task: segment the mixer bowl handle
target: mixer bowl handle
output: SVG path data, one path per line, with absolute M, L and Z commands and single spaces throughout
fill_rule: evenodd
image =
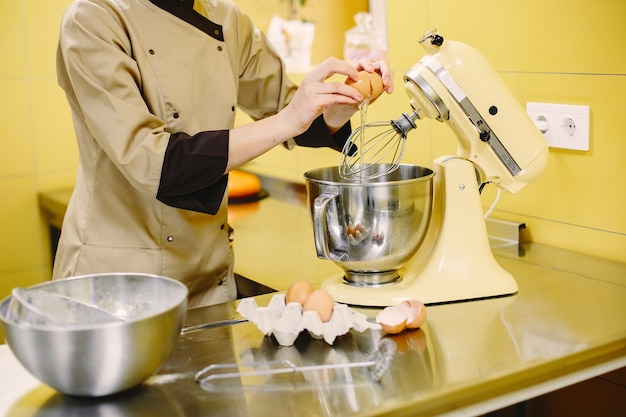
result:
M 328 206 L 330 202 L 335 200 L 339 195 L 337 190 L 334 192 L 325 192 L 316 197 L 313 204 L 313 218 L 314 238 L 316 250 L 318 258 L 334 260 L 338 260 L 338 257 L 330 252 L 328 244 L 328 237 L 327 233 L 328 225 L 327 220 Z

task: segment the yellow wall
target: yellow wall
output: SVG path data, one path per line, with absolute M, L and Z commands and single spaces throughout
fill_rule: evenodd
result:
M 624 190 L 626 143 L 622 122 L 624 115 L 622 99 L 626 94 L 626 25 L 626 2 L 619 0 L 597 0 L 593 2 L 528 0 L 523 2 L 495 0 L 388 0 L 390 60 L 396 72 L 396 85 L 401 86 L 401 75 L 422 55 L 416 39 L 426 30 L 436 26 L 447 38 L 460 40 L 474 45 L 488 57 L 521 102 L 539 101 L 589 105 L 591 109 L 591 152 L 551 151 L 549 169 L 542 178 L 516 195 L 503 195 L 495 215 L 526 221 L 534 241 L 626 262 L 626 194 Z M 0 52 L 3 64 L 0 68 L 0 188 L 2 199 L 0 206 L 0 297 L 7 295 L 12 287 L 29 285 L 49 278 L 48 244 L 37 201 L 38 191 L 71 187 L 75 177 L 77 154 L 69 110 L 62 92 L 56 85 L 54 59 L 58 24 L 62 11 L 72 0 L 12 0 L 3 2 L 0 17 Z M 367 1 L 310 0 L 302 15 L 318 24 L 312 60 L 317 63 L 326 55 L 341 55 L 344 31 L 352 25 L 352 14 L 366 7 Z M 250 166 L 258 171 L 301 181 L 303 172 L 310 168 L 338 163 L 337 153 L 326 150 L 298 150 L 291 152 L 276 148 Z M 428 166 L 435 156 L 455 151 L 454 140 L 446 128 L 433 122 L 424 122 L 411 137 L 406 161 Z M 392 95 L 381 98 L 369 111 L 369 120 L 389 119 L 397 116 L 409 106 L 401 87 Z M 247 0 L 237 2 L 256 19 L 260 27 L 265 28 L 273 12 L 282 13 L 281 0 Z M 485 204 L 493 197 L 487 193 Z
M 3 58 L 0 68 L 0 188 L 2 199 L 0 206 L 0 228 L 4 237 L 0 240 L 0 296 L 4 297 L 13 286 L 36 283 L 49 277 L 48 249 L 37 201 L 37 191 L 71 185 L 75 177 L 77 154 L 69 110 L 62 92 L 56 85 L 54 61 L 55 57 L 56 37 L 61 13 L 70 0 L 15 0 L 2 3 L 0 17 L 0 54 Z
M 425 31 L 434 27 L 447 38 L 471 44 L 484 53 L 522 104 L 531 101 L 590 105 L 590 152 L 551 149 L 547 171 L 540 179 L 513 196 L 504 192 L 493 216 L 501 218 L 525 221 L 533 241 L 620 261 L 626 263 L 626 162 L 626 130 L 623 123 L 626 89 L 626 2 L 619 0 L 599 0 L 592 2 L 561 0 L 504 1 L 500 0 L 387 0 L 389 59 L 395 71 L 397 88 L 393 95 L 383 97 L 368 109 L 368 121 L 396 119 L 403 111 L 411 110 L 401 84 L 401 77 L 423 54 L 417 40 Z M 306 169 L 339 163 L 337 155 L 331 151 L 298 149 L 290 153 L 282 149 L 275 149 L 249 165 L 252 169 L 264 173 L 277 172 L 293 180 L 302 181 L 302 174 Z M 456 143 L 448 128 L 436 121 L 423 121 L 410 136 L 404 161 L 429 166 L 435 157 L 455 152 Z M 489 186 L 482 203 L 489 207 L 496 193 Z

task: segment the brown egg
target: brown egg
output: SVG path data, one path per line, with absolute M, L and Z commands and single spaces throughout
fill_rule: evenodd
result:
M 329 293 L 324 290 L 315 290 L 310 294 L 305 303 L 303 307 L 303 312 L 312 311 L 316 311 L 319 315 L 322 322 L 326 322 L 330 320 L 334 306 L 334 302 L 332 298 Z
M 414 329 L 418 328 L 423 325 L 426 320 L 426 308 L 422 302 L 418 300 L 405 300 L 399 305 L 404 308 L 407 316 L 406 327 L 410 329 Z
M 304 306 L 307 299 L 314 290 L 312 286 L 309 282 L 302 280 L 297 280 L 291 284 L 287 291 L 285 300 L 286 304 L 292 302 L 296 302 Z
M 398 305 L 385 307 L 381 312 L 379 312 L 376 317 L 376 322 L 381 326 L 383 331 L 390 334 L 396 334 L 402 332 L 406 327 L 407 316 L 404 308 Z
M 363 70 L 358 72 L 359 79 L 356 81 L 348 77 L 346 78 L 345 83 L 355 88 L 364 96 L 365 100 L 369 100 L 369 103 L 373 103 L 383 92 L 383 82 L 381 77 L 377 72 L 371 73 Z

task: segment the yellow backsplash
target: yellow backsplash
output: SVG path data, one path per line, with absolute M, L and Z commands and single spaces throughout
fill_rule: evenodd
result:
M 587 152 L 555 150 L 551 152 L 548 170 L 542 178 L 516 195 L 503 195 L 494 215 L 526 222 L 533 240 L 626 263 L 626 197 L 623 182 L 626 177 L 626 165 L 620 161 L 626 153 L 621 99 L 626 95 L 626 55 L 624 51 L 626 2 L 619 0 L 602 0 L 582 2 L 530 0 L 524 2 L 441 0 L 389 0 L 388 5 L 389 58 L 396 74 L 396 92 L 379 100 L 369 111 L 368 120 L 389 120 L 408 110 L 408 102 L 402 87 L 402 74 L 422 56 L 417 40 L 425 30 L 435 27 L 448 38 L 470 43 L 482 51 L 501 74 L 520 102 L 534 101 L 589 105 L 591 109 L 591 150 Z M 72 0 L 13 0 L 3 2 L 0 18 L 0 52 L 4 59 L 0 71 L 0 123 L 1 127 L 0 181 L 3 203 L 0 207 L 0 225 L 4 234 L 0 244 L 0 297 L 4 297 L 12 287 L 29 285 L 50 278 L 47 235 L 37 201 L 38 191 L 71 187 L 75 177 L 77 154 L 69 109 L 56 80 L 54 62 L 58 26 L 61 13 Z M 302 15 L 319 24 L 312 58 L 316 63 L 329 54 L 340 55 L 343 47 L 343 32 L 352 25 L 352 14 L 366 6 L 366 1 L 310 0 Z M 302 182 L 302 173 L 311 168 L 337 164 L 338 154 L 328 150 L 297 149 L 290 152 L 278 147 L 251 164 L 249 169 Z M 428 166 L 437 155 L 454 152 L 457 144 L 446 128 L 434 122 L 425 122 L 411 135 L 405 161 Z M 236 1 L 264 28 L 271 17 L 270 9 L 280 13 L 284 4 L 279 0 Z M 490 205 L 493 193 L 487 191 L 484 205 Z

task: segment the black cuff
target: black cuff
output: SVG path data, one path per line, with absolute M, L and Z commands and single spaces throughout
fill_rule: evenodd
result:
M 345 124 L 333 135 L 330 134 L 327 126 L 322 115 L 320 115 L 311 125 L 307 131 L 302 134 L 295 137 L 294 140 L 299 146 L 316 148 L 321 147 L 328 147 L 336 150 L 341 151 L 345 143 L 349 137 L 352 131 L 350 121 Z
M 171 135 L 165 154 L 161 175 L 159 187 L 156 198 L 160 201 L 170 206 L 210 214 L 217 213 L 227 188 L 228 176 L 224 174 L 228 159 L 229 139 L 229 130 L 201 132 L 193 136 L 182 133 L 176 133 Z

